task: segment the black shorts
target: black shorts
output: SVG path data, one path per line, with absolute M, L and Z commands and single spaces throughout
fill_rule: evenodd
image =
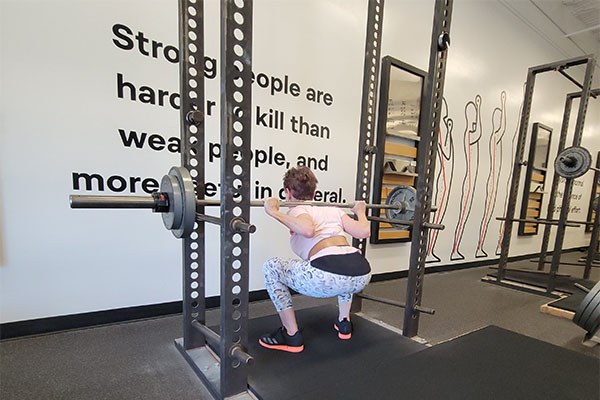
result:
M 313 267 L 324 271 L 340 275 L 351 276 L 360 276 L 368 274 L 371 270 L 370 264 L 360 252 L 353 252 L 355 253 L 343 254 L 327 255 L 314 259 L 310 262 Z

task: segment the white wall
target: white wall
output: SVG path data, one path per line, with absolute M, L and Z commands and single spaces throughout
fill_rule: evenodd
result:
M 115 46 L 114 24 L 121 24 L 165 45 L 177 46 L 177 1 L 93 1 L 57 0 L 42 2 L 9 0 L 1 3 L 0 22 L 0 280 L 0 322 L 7 322 L 181 300 L 181 262 L 179 241 L 163 228 L 161 218 L 143 210 L 70 210 L 68 194 L 115 194 L 109 190 L 74 190 L 72 172 L 99 173 L 106 179 L 115 175 L 159 179 L 180 160 L 177 153 L 124 146 L 118 129 L 161 135 L 167 139 L 179 136 L 179 111 L 116 97 L 116 75 L 120 73 L 127 82 L 178 92 L 178 65 Z M 303 89 L 300 97 L 271 93 L 254 85 L 254 107 L 284 111 L 287 121 L 293 114 L 330 129 L 330 140 L 293 133 L 288 123 L 283 130 L 254 126 L 251 148 L 265 151 L 271 146 L 293 164 L 300 155 L 328 160 L 327 171 L 317 171 L 321 190 L 342 191 L 344 200 L 354 199 L 367 1 L 321 0 L 292 1 L 254 0 L 254 71 L 280 77 L 287 75 Z M 487 140 L 492 128 L 492 110 L 499 105 L 501 92 L 506 91 L 506 134 L 502 142 L 504 158 L 509 157 L 512 136 L 515 131 L 527 67 L 568 58 L 501 3 L 486 1 L 455 1 L 445 90 L 456 149 L 463 148 L 464 105 L 480 94 L 482 137 L 477 194 L 484 193 L 487 174 Z M 382 53 L 427 70 L 433 1 L 386 1 Z M 252 221 L 259 229 L 251 238 L 251 290 L 263 289 L 260 267 L 265 257 L 290 254 L 285 230 L 257 209 L 252 211 Z M 551 125 L 558 137 L 565 94 L 577 89 L 563 79 L 546 76 L 537 83 L 531 121 Z M 441 265 L 449 263 L 455 225 L 459 217 L 461 181 L 465 163 L 457 151 L 455 162 L 456 180 L 450 193 L 451 206 L 444 219 L 447 229 L 440 233 L 437 244 Z M 367 251 L 375 273 L 403 270 L 408 266 L 409 243 L 370 245 Z M 484 201 L 477 197 L 467 222 L 461 250 L 467 262 L 474 260 Z M 218 1 L 206 1 L 206 56 L 218 58 Z M 207 242 L 207 296 L 218 295 L 218 239 Z M 252 169 L 253 181 L 277 189 L 286 166 L 262 165 Z M 583 143 L 594 153 L 600 148 L 600 120 L 592 99 Z M 510 255 L 539 252 L 540 236 L 526 239 L 514 236 Z M 330 93 L 335 98 L 331 106 L 306 101 L 306 91 L 311 87 Z M 217 143 L 219 136 L 219 113 L 207 117 L 206 143 Z M 570 231 L 564 247 L 585 246 L 590 239 L 579 230 Z M 219 77 L 206 80 L 206 99 L 218 101 Z M 582 217 L 586 214 L 592 174 L 583 179 Z M 218 159 L 206 165 L 207 181 L 219 182 Z M 493 248 L 498 236 L 499 222 L 492 218 L 486 243 Z M 499 187 L 495 215 L 500 215 L 507 189 Z M 509 163 L 503 165 L 500 183 L 508 180 Z M 218 238 L 218 228 L 209 225 L 207 238 Z M 144 195 L 138 183 L 133 194 Z

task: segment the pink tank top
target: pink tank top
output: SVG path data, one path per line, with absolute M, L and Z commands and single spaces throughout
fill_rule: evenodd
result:
M 302 205 L 291 208 L 287 214 L 296 217 L 303 214 L 307 214 L 313 219 L 315 226 L 315 235 L 310 238 L 294 233 L 291 234 L 290 243 L 292 251 L 302 259 L 307 260 L 311 249 L 321 240 L 329 237 L 346 235 L 343 227 L 342 218 L 345 213 L 340 209 L 336 207 L 318 207 L 306 205 Z M 314 259 L 325 255 L 336 254 L 346 254 L 360 251 L 352 246 L 334 246 L 323 249 L 310 259 Z

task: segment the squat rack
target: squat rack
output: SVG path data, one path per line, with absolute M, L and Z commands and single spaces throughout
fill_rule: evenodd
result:
M 220 336 L 205 327 L 204 281 L 204 223 L 195 223 L 193 234 L 183 240 L 183 269 L 184 337 L 176 341 L 177 346 L 195 371 L 216 398 L 235 396 L 250 397 L 248 389 L 248 364 L 252 364 L 252 357 L 246 353 L 248 313 L 248 235 L 240 235 L 231 225 L 233 217 L 249 221 L 250 194 L 249 156 L 236 161 L 233 153 L 250 154 L 251 117 L 252 0 L 221 1 L 221 89 L 221 149 L 221 294 L 220 303 L 221 313 Z M 426 224 L 429 220 L 437 138 L 441 114 L 441 106 L 453 0 L 436 0 L 435 4 L 429 72 L 426 84 L 426 94 L 418 163 L 419 173 L 424 178 L 417 181 L 417 198 L 411 250 L 406 308 L 403 333 L 410 337 L 417 335 L 427 242 Z M 180 46 L 182 53 L 180 68 L 182 105 L 181 110 L 182 166 L 189 169 L 199 188 L 204 185 L 204 124 L 201 115 L 204 103 L 202 79 L 194 79 L 203 72 L 199 66 L 203 51 L 203 0 L 180 0 Z M 384 0 L 369 0 L 357 170 L 356 198 L 368 200 L 370 195 L 371 166 L 374 152 L 377 79 L 379 72 Z M 207 345 L 207 341 L 219 350 L 217 364 Z M 364 254 L 367 248 L 364 241 L 353 242 Z M 198 199 L 203 199 L 203 193 L 197 192 Z M 202 206 L 196 212 L 203 213 Z
M 560 154 L 565 148 L 567 134 L 573 101 L 578 98 L 582 98 L 582 92 L 575 92 L 567 95 L 566 98 L 564 111 L 557 153 Z M 538 263 L 538 271 L 544 271 L 550 238 L 551 229 L 551 225 L 545 225 L 544 230 L 542 243 Z M 555 171 L 553 176 L 552 185 L 546 216 L 546 220 L 551 220 L 553 216 L 557 191 L 559 183 L 559 176 Z M 592 262 L 594 258 L 595 248 L 592 244 L 595 236 L 597 241 L 597 229 L 595 223 L 592 230 L 592 240 L 588 249 L 588 257 L 586 261 L 583 276 L 584 279 L 589 279 L 590 275 Z M 597 97 L 600 93 L 600 89 L 592 89 L 589 94 L 593 97 Z M 560 252 L 559 259 L 560 261 Z
M 585 118 L 589 101 L 595 59 L 590 55 L 570 59 L 529 68 L 526 83 L 523 110 L 520 121 L 516 151 L 506 214 L 503 218 L 506 222 L 502 239 L 501 253 L 496 277 L 488 279 L 484 278 L 484 281 L 516 289 L 540 293 L 540 291 L 533 288 L 528 288 L 505 279 L 512 232 L 513 223 L 520 222 L 515 217 L 516 206 L 521 172 L 522 167 L 528 162 L 524 158 L 524 154 L 536 76 L 539 74 L 551 71 L 557 71 L 562 75 L 582 89 L 580 93 L 581 98 L 578 110 L 573 140 L 573 146 L 580 146 Z M 556 225 L 558 226 L 547 287 L 544 291 L 548 296 L 554 293 L 556 276 L 560 260 L 560 251 L 563 245 L 569 207 L 573 184 L 573 178 L 565 178 L 562 206 L 559 218 Z M 569 68 L 580 65 L 586 65 L 584 80 L 582 85 L 565 72 Z M 542 250 L 547 251 L 550 227 L 556 223 L 552 221 L 540 220 L 535 223 L 546 225 Z M 560 146 L 564 147 L 568 122 L 564 120 L 569 118 L 566 109 L 561 131 L 561 142 Z M 552 188 L 554 194 L 559 183 L 558 177 L 555 171 Z M 550 201 L 554 207 L 554 200 L 551 194 Z M 568 101 L 569 114 L 570 116 L 570 105 Z M 552 212 L 550 207 L 548 213 Z
M 180 0 L 178 12 L 179 23 L 182 167 L 174 167 L 161 181 L 161 191 L 153 194 L 151 198 L 120 198 L 104 196 L 71 196 L 71 208 L 149 208 L 162 213 L 165 226 L 178 238 L 182 238 L 183 290 L 183 337 L 174 341 L 178 349 L 215 398 L 254 399 L 248 387 L 248 367 L 255 360 L 246 351 L 248 344 L 249 233 L 255 232 L 249 221 L 250 207 L 250 188 L 252 42 L 252 0 L 221 0 L 221 136 L 220 218 L 204 215 L 205 201 L 202 189 L 205 183 L 204 164 L 204 47 L 203 0 Z M 411 338 L 417 334 L 419 312 L 433 313 L 431 309 L 420 306 L 427 240 L 426 230 L 432 228 L 429 219 L 437 137 L 439 128 L 452 5 L 453 0 L 436 0 L 430 59 L 430 72 L 426 81 L 418 157 L 420 178 L 417 182 L 417 196 L 410 261 L 407 297 L 406 309 L 403 334 Z M 363 86 L 357 174 L 357 198 L 369 200 L 372 157 L 376 152 L 374 145 L 377 81 L 379 66 L 384 0 L 369 0 Z M 206 325 L 205 284 L 205 222 L 220 224 L 220 330 L 217 334 Z M 364 254 L 366 245 L 363 241 L 355 244 Z

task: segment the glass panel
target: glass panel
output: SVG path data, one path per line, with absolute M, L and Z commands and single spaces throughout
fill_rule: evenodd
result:
M 418 129 L 420 112 L 421 96 L 423 81 L 422 77 L 399 68 L 392 67 L 390 70 L 386 128 L 388 134 L 395 134 L 418 135 Z
M 546 169 L 547 167 L 548 156 L 550 141 L 551 131 L 545 129 L 540 126 L 538 126 L 536 143 L 534 156 L 533 159 L 533 168 L 540 169 Z

